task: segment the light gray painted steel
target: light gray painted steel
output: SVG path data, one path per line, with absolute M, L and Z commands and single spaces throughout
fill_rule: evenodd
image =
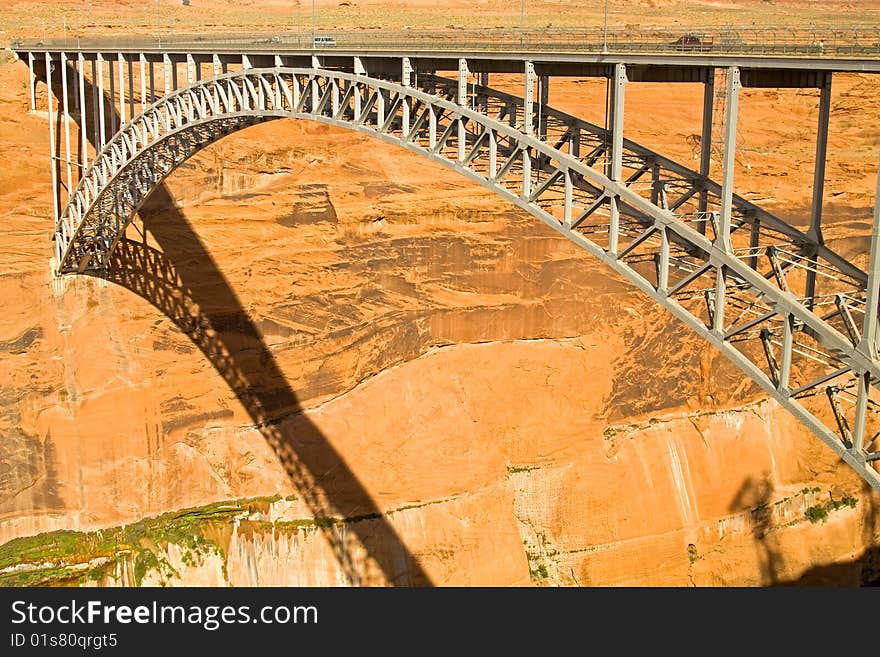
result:
M 699 172 L 701 176 L 708 177 L 710 173 L 712 145 L 712 130 L 715 88 L 715 70 L 711 67 L 707 72 L 707 79 L 704 84 L 700 152 L 700 165 Z M 708 209 L 708 190 L 702 189 L 699 193 L 698 211 L 702 216 Z M 698 225 L 702 233 L 705 233 L 705 220 L 700 220 Z
M 99 53 L 97 59 L 97 94 L 96 103 L 98 111 L 98 123 L 99 127 L 100 143 L 96 145 L 96 149 L 100 151 L 105 147 L 107 139 L 106 120 L 105 114 L 104 77 L 104 60 L 103 55 Z
M 878 318 L 878 306 L 880 306 L 880 267 L 880 166 L 878 166 L 877 181 L 869 255 L 867 291 L 861 340 L 859 346 L 860 351 L 870 358 L 877 358 Z
M 34 56 L 32 52 L 28 52 L 28 67 L 29 89 L 29 96 L 30 106 L 29 104 L 30 111 L 36 111 L 36 106 L 35 89 L 36 79 L 34 71 Z
M 832 78 L 831 74 L 824 74 L 824 82 L 820 89 L 819 110 L 816 145 L 810 227 L 807 234 L 815 243 L 820 244 L 824 242 L 821 226 L 824 192 L 825 173 L 831 100 L 831 90 Z M 816 291 L 816 269 L 808 269 L 807 274 L 805 294 L 807 298 L 807 302 L 812 308 Z
M 626 68 L 625 64 L 615 64 L 612 82 L 612 94 L 610 126 L 611 130 L 611 146 L 610 179 L 615 183 L 620 183 L 622 178 L 623 137 L 625 113 L 625 94 L 627 79 Z M 619 198 L 613 193 L 610 197 L 610 214 L 608 251 L 612 254 L 617 253 L 618 248 L 620 215 Z
M 71 158 L 72 151 L 71 147 L 70 128 L 69 95 L 68 72 L 68 60 L 66 52 L 60 53 L 59 70 L 61 77 L 62 101 L 61 107 L 63 115 L 62 119 L 64 124 L 64 134 L 65 156 L 67 190 L 68 196 L 72 195 L 74 188 L 73 168 Z
M 140 92 L 140 113 L 145 112 L 150 102 L 147 90 L 147 67 L 148 62 L 144 54 L 141 54 L 139 58 Z
M 88 154 L 88 137 L 86 115 L 85 79 L 84 74 L 85 64 L 85 60 L 81 52 L 79 53 L 77 59 L 78 86 L 79 108 L 80 119 L 79 128 L 81 144 L 81 159 L 80 163 L 82 167 L 79 172 L 79 178 L 81 179 L 89 163 Z
M 534 96 L 536 76 L 533 62 L 527 61 L 524 69 L 525 85 L 524 100 L 525 98 L 524 109 L 524 119 L 523 132 L 530 136 L 534 134 Z
M 125 71 L 126 65 L 126 60 L 123 54 L 119 53 L 117 57 L 119 104 L 120 128 L 125 126 L 129 117 L 127 116 L 126 107 Z
M 716 237 L 716 246 L 728 253 L 733 252 L 730 238 L 732 203 L 734 180 L 737 128 L 740 82 L 740 70 L 736 67 L 731 67 L 727 73 L 727 89 L 724 124 L 724 135 L 722 169 L 722 184 L 719 233 Z
M 52 88 L 53 84 L 52 65 L 53 58 L 51 54 L 47 52 L 45 54 L 45 60 L 47 87 L 47 108 L 49 132 L 49 141 L 51 176 L 51 187 L 54 224 L 58 229 L 60 213 L 57 166 L 56 158 L 57 158 L 55 138 L 55 130 L 57 117 L 53 116 L 53 95 Z

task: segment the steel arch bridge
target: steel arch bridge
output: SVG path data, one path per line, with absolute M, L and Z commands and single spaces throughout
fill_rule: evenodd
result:
M 103 270 L 144 200 L 182 162 L 219 138 L 259 122 L 287 117 L 312 120 L 368 134 L 437 162 L 480 184 L 534 216 L 600 260 L 713 345 L 840 456 L 872 486 L 880 491 L 878 423 L 880 367 L 877 351 L 877 286 L 874 276 L 880 265 L 880 212 L 876 211 L 868 273 L 825 246 L 817 222 L 805 233 L 732 193 L 739 67 L 727 69 L 727 103 L 722 184 L 689 169 L 623 138 L 623 112 L 627 65 L 613 65 L 610 127 L 606 129 L 553 109 L 534 100 L 534 68 L 527 63 L 523 99 L 467 80 L 466 63 L 457 80 L 422 74 L 415 86 L 406 62 L 399 80 L 374 78 L 356 66 L 354 73 L 323 68 L 313 59 L 313 66 L 250 68 L 195 81 L 161 98 L 122 126 L 86 168 L 55 225 L 55 267 L 60 274 Z M 823 108 L 827 125 L 828 98 L 823 87 Z

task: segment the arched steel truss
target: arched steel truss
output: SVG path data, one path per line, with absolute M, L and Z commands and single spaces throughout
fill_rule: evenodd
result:
M 154 188 L 186 158 L 225 135 L 261 121 L 285 117 L 309 119 L 362 132 L 399 145 L 439 163 L 488 188 L 539 219 L 605 263 L 711 343 L 854 468 L 872 486 L 880 490 L 877 411 L 880 370 L 875 335 L 861 335 L 865 307 L 871 307 L 865 273 L 809 235 L 735 195 L 727 223 L 720 185 L 629 140 L 615 144 L 609 131 L 543 105 L 536 117 L 529 102 L 493 89 L 422 75 L 418 87 L 333 70 L 280 68 L 244 70 L 201 81 L 162 98 L 124 126 L 102 150 L 85 173 L 55 228 L 56 267 L 59 273 L 104 269 L 135 213 Z

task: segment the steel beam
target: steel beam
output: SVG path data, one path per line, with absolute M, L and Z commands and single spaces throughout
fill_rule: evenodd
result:
M 546 109 L 549 104 L 549 77 L 546 75 L 540 75 L 539 80 L 540 100 L 538 110 L 538 138 L 542 141 L 546 141 L 547 137 L 547 124 Z
M 94 137 L 93 142 L 97 154 L 103 146 L 104 123 L 103 114 L 103 99 L 102 66 L 99 60 L 100 53 L 97 58 L 91 62 L 92 72 L 93 128 Z
M 468 107 L 468 98 L 467 87 L 469 70 L 467 60 L 462 58 L 458 62 L 458 78 L 457 101 L 458 105 L 462 107 Z M 466 135 L 464 119 L 460 118 L 457 121 L 457 139 L 458 161 L 462 163 L 465 157 Z
M 700 165 L 699 174 L 708 179 L 711 167 L 712 133 L 715 87 L 715 68 L 710 68 L 707 72 L 707 78 L 704 84 L 701 134 L 700 147 Z M 706 230 L 705 214 L 708 209 L 708 189 L 703 189 L 699 192 L 698 210 L 701 220 L 696 223 L 701 234 L 705 234 Z
M 53 215 L 54 223 L 57 231 L 60 215 L 60 209 L 58 184 L 56 144 L 55 141 L 55 117 L 53 117 L 52 65 L 52 56 L 49 52 L 45 52 L 45 57 L 47 92 L 47 108 L 49 131 L 49 140 L 51 176 L 51 188 L 53 207 Z
M 625 108 L 625 92 L 627 80 L 626 64 L 616 64 L 614 68 L 614 76 L 612 84 L 611 131 L 611 147 L 610 180 L 615 183 L 620 183 L 622 178 L 623 139 Z M 610 206 L 609 240 L 608 247 L 609 253 L 616 254 L 618 249 L 619 231 L 619 198 L 613 193 L 609 198 Z
M 73 168 L 71 158 L 70 119 L 69 108 L 68 61 L 66 51 L 60 54 L 59 68 L 62 84 L 62 101 L 61 108 L 63 112 L 65 151 L 66 174 L 68 201 L 72 196 L 74 187 L 73 174 Z
M 725 118 L 724 123 L 724 143 L 723 147 L 721 205 L 719 220 L 719 230 L 715 240 L 715 246 L 726 253 L 732 253 L 732 244 L 730 238 L 736 143 L 740 82 L 740 71 L 738 67 L 729 67 L 727 75 L 728 79 Z
M 139 72 L 140 76 L 140 112 L 143 113 L 149 104 L 147 92 L 147 61 L 145 56 L 142 52 L 139 57 L 139 64 L 140 68 Z
M 877 181 L 868 266 L 868 279 L 866 293 L 865 313 L 862 334 L 858 349 L 869 358 L 874 359 L 878 357 L 877 343 L 878 305 L 880 301 L 880 259 L 880 166 L 878 166 Z
M 81 149 L 80 163 L 82 166 L 79 177 L 81 179 L 88 165 L 88 139 L 86 115 L 85 82 L 84 72 L 85 64 L 85 59 L 83 53 L 79 53 L 77 57 L 78 90 L 79 116 L 79 130 Z
M 154 63 L 151 59 L 148 63 L 149 91 L 149 104 L 156 103 L 157 97 L 155 90 L 155 78 Z
M 129 119 L 133 119 L 136 115 L 135 106 L 134 75 L 134 59 L 130 57 L 127 61 L 128 93 L 129 115 Z
M 30 106 L 29 104 L 30 111 L 35 111 L 36 109 L 35 87 L 36 83 L 36 77 L 34 71 L 34 63 L 35 59 L 32 52 L 28 52 L 28 67 L 29 89 L 29 96 Z
M 827 144 L 830 114 L 832 73 L 823 73 L 824 79 L 820 89 L 818 125 L 817 131 L 810 227 L 806 234 L 816 245 L 824 243 L 821 226 L 824 193 L 825 171 L 827 155 Z M 815 267 L 807 269 L 805 294 L 807 307 L 812 309 L 814 305 L 814 298 L 816 290 L 816 274 Z M 817 253 L 811 252 L 810 257 L 815 258 Z
M 856 396 L 856 406 L 855 419 L 852 434 L 852 440 L 851 451 L 860 457 L 864 457 L 863 451 L 869 398 L 870 384 L 870 373 L 860 373 L 858 376 L 858 386 Z
M 172 91 L 173 79 L 175 76 L 174 72 L 176 67 L 172 62 L 168 54 L 163 54 L 163 82 L 164 96 L 169 96 Z
M 120 128 L 126 126 L 128 119 L 126 109 L 125 71 L 126 64 L 126 60 L 123 53 L 119 53 L 117 63 L 118 72 L 119 104 Z
M 106 60 L 108 68 L 109 94 L 109 105 L 112 109 L 116 102 L 114 67 L 114 61 L 112 58 Z M 117 117 L 120 115 L 114 110 L 109 112 L 109 130 L 105 137 L 105 142 L 110 140 L 110 138 L 117 132 Z
M 534 134 L 534 97 L 536 76 L 533 62 L 527 61 L 524 68 L 525 72 L 524 108 L 523 133 L 530 136 Z
M 404 88 L 408 88 L 412 87 L 413 69 L 409 57 L 403 57 L 401 63 L 401 83 Z M 403 135 L 408 135 L 410 130 L 410 97 L 404 97 L 402 107 L 402 131 Z

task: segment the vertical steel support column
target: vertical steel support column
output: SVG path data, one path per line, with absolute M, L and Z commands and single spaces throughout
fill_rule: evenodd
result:
M 566 169 L 564 173 L 564 193 L 563 216 L 563 225 L 570 230 L 572 222 L 573 188 L 572 173 L 570 170 Z
M 824 186 L 827 151 L 827 142 L 830 114 L 832 73 L 828 72 L 824 74 L 823 84 L 820 89 L 819 107 L 813 187 L 810 227 L 806 235 L 817 244 L 823 244 L 824 240 L 821 228 L 821 223 L 824 195 Z M 812 310 L 816 288 L 816 272 L 814 268 L 807 269 L 805 294 L 807 307 Z M 810 255 L 814 260 L 818 251 L 814 250 Z
M 607 142 L 610 137 L 611 129 L 613 105 L 614 69 L 613 68 L 606 78 L 605 101 L 604 124 L 605 153 L 603 158 L 604 162 L 603 170 L 605 175 L 610 178 L 611 165 L 609 144 Z
M 533 136 L 535 132 L 534 119 L 534 103 L 536 76 L 533 61 L 526 61 L 524 74 L 525 82 L 524 98 L 523 121 L 523 132 L 529 136 Z M 531 190 L 531 157 L 530 150 L 527 146 L 522 149 L 522 164 L 523 168 L 522 195 L 524 199 L 528 200 Z
M 719 231 L 715 241 L 715 246 L 727 253 L 733 252 L 730 236 L 736 143 L 740 82 L 740 72 L 739 67 L 729 67 L 728 72 L 728 81 L 724 130 L 723 162 L 721 200 L 719 223 Z
M 170 57 L 167 53 L 163 55 L 163 79 L 164 97 L 170 95 L 173 87 L 173 79 L 175 75 L 174 71 L 176 67 L 172 63 Z
M 149 60 L 148 66 L 149 88 L 149 104 L 156 103 L 157 97 L 155 90 L 155 79 L 154 62 Z
M 70 120 L 69 107 L 68 70 L 67 63 L 68 59 L 66 53 L 62 52 L 60 56 L 59 68 L 61 76 L 62 86 L 62 103 L 61 108 L 63 112 L 65 147 L 65 153 L 67 192 L 69 199 L 73 192 L 74 187 L 73 178 L 73 169 L 71 161 Z
M 311 95 L 311 113 L 315 114 L 317 111 L 320 99 L 320 88 L 318 82 L 317 77 L 312 77 L 310 82 L 311 90 L 310 97 Z M 380 126 L 383 120 L 381 111 L 384 99 L 381 93 L 377 91 L 377 106 L 380 109 L 379 114 L 378 125 Z
M 99 137 L 96 147 L 100 150 L 105 146 L 107 139 L 105 109 L 105 102 L 103 81 L 104 65 L 104 59 L 102 54 L 98 52 L 96 61 L 97 67 L 97 96 L 96 100 L 98 115 Z
M 119 93 L 120 125 L 120 129 L 125 126 L 127 122 L 126 105 L 125 78 L 125 67 L 126 61 L 123 54 L 119 53 L 117 58 Z
M 651 188 L 651 203 L 658 206 L 662 203 L 661 184 L 660 178 L 661 168 L 659 163 L 654 163 L 651 167 L 651 179 L 652 183 Z
M 852 434 L 852 440 L 851 451 L 858 454 L 862 453 L 864 443 L 864 439 L 867 416 L 868 401 L 870 386 L 870 373 L 865 372 L 858 375 L 859 383 L 856 399 L 855 418 Z
M 726 273 L 724 265 L 718 265 L 716 272 L 716 280 L 714 302 L 714 310 L 712 314 L 712 331 L 719 335 L 723 334 L 724 329 L 724 325 L 726 286 Z
M 658 284 L 657 289 L 659 293 L 665 296 L 668 295 L 668 281 L 670 250 L 667 227 L 663 226 L 660 230 L 661 242 L 658 265 Z
M 79 130 L 81 145 L 81 156 L 80 161 L 82 168 L 79 174 L 79 178 L 82 178 L 88 165 L 88 136 L 86 128 L 87 124 L 86 119 L 85 80 L 84 74 L 85 60 L 83 53 L 81 52 L 77 55 L 78 65 L 78 91 L 80 114 Z
M 92 71 L 92 90 L 93 112 L 93 143 L 95 147 L 96 155 L 101 149 L 103 144 L 102 139 L 103 130 L 102 123 L 98 118 L 103 107 L 103 92 L 99 100 L 99 88 L 101 88 L 101 84 L 99 76 L 100 67 L 97 62 L 100 55 L 99 52 L 91 63 Z
M 129 119 L 133 119 L 136 115 L 135 108 L 134 75 L 134 59 L 127 59 L 128 89 L 129 97 L 128 95 L 129 109 Z
M 55 124 L 53 117 L 52 68 L 52 57 L 50 53 L 46 51 L 45 57 L 47 92 L 47 106 L 49 133 L 50 163 L 51 169 L 51 190 L 52 196 L 54 225 L 57 231 L 60 214 L 58 187 L 58 177 L 56 163 Z
M 540 99 L 538 111 L 538 138 L 545 143 L 547 136 L 547 126 L 546 109 L 549 103 L 549 76 L 542 74 L 539 78 L 539 89 Z
M 495 130 L 489 130 L 489 165 L 488 178 L 493 181 L 497 175 L 497 136 Z
M 35 111 L 36 107 L 35 88 L 36 80 L 34 72 L 34 56 L 32 52 L 28 52 L 29 85 L 29 89 L 30 111 Z
M 386 116 L 385 117 L 386 105 L 386 98 L 384 90 L 380 88 L 376 88 L 376 125 L 377 131 L 381 131 L 381 126 L 384 124 Z M 315 96 L 317 96 L 317 81 L 315 81 Z
M 197 81 L 196 72 L 195 62 L 193 57 L 191 53 L 186 53 L 186 64 L 187 84 L 188 86 L 193 84 Z
M 871 358 L 877 358 L 877 343 L 878 305 L 880 305 L 880 261 L 880 166 L 878 171 L 871 239 L 868 266 L 868 280 L 867 284 L 865 314 L 861 340 L 858 347 L 863 353 Z
M 611 127 L 612 145 L 610 175 L 611 180 L 617 183 L 621 182 L 622 176 L 623 137 L 625 109 L 625 89 L 627 81 L 626 64 L 616 64 L 614 73 Z M 610 197 L 610 214 L 608 251 L 612 254 L 617 254 L 619 231 L 619 216 L 618 197 L 612 193 Z
M 284 97 L 282 89 L 285 85 L 279 74 L 276 79 L 273 102 L 275 109 L 280 109 L 284 107 Z M 276 68 L 280 68 L 284 66 L 282 57 L 279 55 L 275 55 L 274 60 Z M 215 102 L 219 107 L 220 100 L 218 92 L 215 90 L 214 94 Z M 219 67 L 219 62 L 214 62 L 214 71 Z M 215 71 L 214 76 L 218 75 Z M 336 100 L 335 95 L 334 97 L 334 103 Z M 334 109 L 334 116 L 336 112 Z
M 701 136 L 700 147 L 700 167 L 699 172 L 701 176 L 708 178 L 711 166 L 712 134 L 712 129 L 715 87 L 715 69 L 710 67 L 707 71 L 707 78 L 704 84 Z M 704 189 L 699 192 L 698 206 L 699 218 L 697 226 L 700 233 L 705 235 L 707 222 L 706 213 L 708 209 L 708 191 Z
M 116 86 L 114 71 L 114 60 L 111 58 L 106 60 L 108 66 L 109 88 L 109 107 L 114 108 L 116 101 L 115 85 Z M 117 131 L 117 112 L 114 110 L 110 111 L 109 122 L 110 130 L 106 138 L 108 142 Z
M 534 135 L 534 95 L 535 81 L 536 77 L 533 62 L 527 61 L 525 64 L 525 80 L 523 132 L 527 135 Z
M 222 74 L 222 67 L 219 55 L 215 53 L 212 56 L 212 71 L 214 78 Z M 215 105 L 220 106 L 220 96 L 217 88 L 215 85 L 214 94 L 214 99 Z M 278 93 L 281 94 L 281 90 L 280 88 L 283 83 L 279 83 Z
M 401 80 L 403 87 L 410 88 L 412 84 L 412 79 L 413 69 L 409 57 L 403 57 L 401 65 Z M 404 97 L 402 105 L 402 138 L 406 139 L 410 130 L 410 102 L 408 97 Z
M 243 109 L 250 109 L 250 96 L 247 87 L 246 82 L 243 82 L 242 91 L 243 105 Z M 249 57 L 244 53 L 241 58 L 243 71 L 253 68 Z M 315 101 L 313 96 L 312 103 L 314 109 Z
M 141 95 L 140 104 L 140 110 L 142 114 L 149 105 L 147 91 L 147 63 L 146 56 L 141 52 L 139 56 L 140 70 L 140 91 Z
M 361 58 L 356 55 L 353 59 L 353 64 L 354 74 L 357 76 L 366 76 L 366 69 Z
M 355 90 L 353 95 L 354 99 L 354 119 L 356 123 L 360 121 L 362 110 L 362 97 L 363 87 L 359 82 L 355 81 L 353 84 L 355 85 Z
M 789 388 L 793 346 L 793 318 L 791 314 L 787 313 L 783 315 L 783 333 L 780 357 L 779 378 L 777 382 L 777 387 L 780 391 L 789 392 Z
M 69 59 L 70 63 L 71 77 L 71 83 L 73 87 L 71 95 L 72 95 L 74 105 L 72 114 L 76 116 L 80 116 L 80 111 L 78 69 L 78 58 L 76 59 Z
M 460 107 L 468 107 L 467 81 L 469 72 L 466 58 L 462 58 L 458 60 L 458 87 L 457 101 Z M 463 118 L 459 117 L 457 124 L 457 135 L 458 161 L 461 162 L 465 159 L 465 151 L 466 137 L 465 124 Z

